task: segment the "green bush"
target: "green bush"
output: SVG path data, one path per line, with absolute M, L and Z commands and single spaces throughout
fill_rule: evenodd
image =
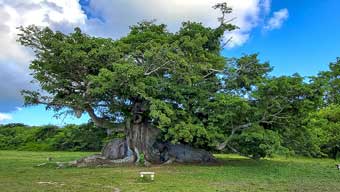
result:
M 323 108 L 318 111 L 313 113 L 306 119 L 306 123 L 305 127 L 307 131 L 305 132 L 309 137 L 308 141 L 310 148 L 305 147 L 306 153 L 313 157 L 322 157 L 327 156 L 333 158 L 337 158 L 338 154 L 340 154 L 340 105 L 330 105 L 324 108 Z
M 262 158 L 267 156 L 271 156 L 278 153 L 282 154 L 283 153 L 287 153 L 288 151 L 287 149 L 281 146 L 281 141 L 280 137 L 278 133 L 271 130 L 266 130 L 259 126 L 255 126 L 243 132 L 239 135 L 232 139 L 231 144 L 236 149 L 242 154 L 250 157 L 256 159 Z
M 100 128 L 96 127 L 91 124 L 86 124 L 88 125 L 83 125 L 79 126 L 75 125 L 68 125 L 64 127 L 62 131 L 55 135 L 54 139 L 54 143 L 53 145 L 56 150 L 60 150 L 83 151 L 96 151 L 101 150 L 102 146 L 104 145 L 103 141 L 107 136 L 105 129 Z
M 27 126 L 20 124 L 16 124 L 0 125 L 0 150 L 17 150 L 40 151 L 99 151 L 103 146 L 106 142 L 120 135 L 114 135 L 108 136 L 105 129 L 99 128 L 95 126 L 91 123 L 87 124 L 79 125 L 68 125 L 62 128 L 55 126 L 50 125 L 42 126 L 37 126 L 33 127 Z
M 31 142 L 27 143 L 23 146 L 19 147 L 18 150 L 29 151 L 51 151 L 55 150 L 51 144 L 47 142 L 40 143 L 38 142 Z

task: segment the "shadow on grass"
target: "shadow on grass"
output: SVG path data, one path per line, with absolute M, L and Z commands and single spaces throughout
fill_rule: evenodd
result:
M 259 169 L 257 168 L 276 167 L 285 167 L 296 166 L 299 164 L 311 165 L 319 162 L 305 161 L 302 157 L 301 160 L 281 157 L 277 158 L 268 158 L 256 160 L 236 155 L 232 154 L 217 154 L 216 156 L 217 162 L 211 163 L 175 163 L 164 165 L 152 165 L 148 167 L 144 167 L 131 164 L 119 164 L 107 165 L 93 166 L 79 167 L 80 168 L 113 168 L 117 167 L 122 168 L 137 168 L 135 169 L 144 168 L 150 168 L 173 167 L 182 166 L 187 167 L 185 166 L 204 167 L 226 167 L 224 168 L 233 167 L 239 167 L 250 168 L 248 167 Z M 56 162 L 43 162 L 34 166 L 35 167 L 51 168 L 52 169 L 58 168 Z M 78 167 L 66 166 L 65 168 L 78 168 Z

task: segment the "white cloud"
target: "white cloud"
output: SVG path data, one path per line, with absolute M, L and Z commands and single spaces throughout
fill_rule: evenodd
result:
M 13 117 L 9 114 L 4 113 L 0 113 L 0 122 L 3 121 L 7 120 L 11 120 L 12 118 Z
M 144 1 L 136 0 L 117 0 L 113 1 L 109 0 L 91 0 L 87 8 L 88 12 L 97 17 L 87 21 L 86 27 L 88 32 L 101 36 L 120 37 L 128 32 L 128 26 L 132 25 L 144 19 L 148 20 L 157 19 L 158 22 L 168 24 L 169 31 L 176 31 L 180 26 L 181 22 L 189 20 L 201 22 L 208 26 L 215 27 L 219 25 L 217 19 L 220 15 L 219 10 L 213 10 L 212 6 L 222 1 L 220 0 L 143 0 Z M 270 0 L 227 0 L 228 5 L 233 8 L 233 13 L 228 17 L 231 18 L 237 17 L 232 23 L 241 28 L 226 35 L 226 39 L 233 36 L 233 39 L 229 46 L 230 47 L 240 46 L 246 42 L 249 37 L 251 32 L 259 23 L 262 10 L 268 11 L 270 8 Z
M 32 58 L 30 53 L 16 43 L 16 36 L 18 32 L 17 27 L 20 26 L 26 26 L 32 24 L 40 26 L 52 26 L 58 23 L 63 23 L 75 26 L 84 25 L 86 17 L 82 11 L 80 6 L 76 0 L 27 0 L 23 1 L 17 0 L 0 0 L 0 14 L 2 21 L 0 24 L 0 49 L 2 50 L 0 53 L 0 60 L 15 59 L 16 62 L 21 63 L 26 62 Z
M 34 24 L 40 26 L 48 26 L 54 29 L 65 31 L 76 26 L 81 26 L 85 24 L 86 16 L 81 9 L 78 0 L 0 0 L 0 52 L 0 101 L 9 103 L 16 102 L 13 108 L 22 100 L 20 93 L 20 89 L 29 89 L 33 86 L 29 83 L 31 79 L 29 72 L 28 65 L 33 58 L 33 55 L 31 51 L 19 45 L 16 41 L 18 31 L 16 27 Z
M 289 15 L 288 9 L 285 8 L 278 11 L 274 12 L 273 16 L 269 19 L 267 23 L 264 27 L 265 30 L 270 30 L 277 29 L 281 28 L 285 20 L 286 21 L 288 19 Z
M 267 14 L 270 12 L 271 8 L 271 0 L 263 0 L 261 4 L 264 10 L 264 13 Z

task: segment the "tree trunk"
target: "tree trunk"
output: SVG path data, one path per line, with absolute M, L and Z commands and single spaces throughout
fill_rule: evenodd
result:
M 212 154 L 204 150 L 200 149 L 196 149 L 188 145 L 180 144 L 173 144 L 166 142 L 158 141 L 157 138 L 160 132 L 159 129 L 152 127 L 149 122 L 148 118 L 143 116 L 143 112 L 144 112 L 142 103 L 135 103 L 133 110 L 133 119 L 129 121 L 126 128 L 127 132 L 126 132 L 129 149 L 133 150 L 137 163 L 141 154 L 143 154 L 146 161 L 153 164 L 176 162 L 185 163 L 201 163 L 214 162 L 215 160 Z
M 180 163 L 214 163 L 216 160 L 211 153 L 202 149 L 197 149 L 188 145 L 180 144 L 173 144 L 166 142 L 157 141 L 157 137 L 159 132 L 158 129 L 152 127 L 147 122 L 139 123 L 134 122 L 127 130 L 127 139 L 115 139 L 110 142 L 103 148 L 102 153 L 98 155 L 94 155 L 70 162 L 66 165 L 78 167 L 97 166 L 103 166 L 121 164 L 128 164 L 139 163 L 139 159 L 142 153 L 144 156 L 144 164 L 166 164 L 175 162 Z
M 129 147 L 134 153 L 135 158 L 137 163 L 141 154 L 143 154 L 146 161 L 152 164 L 158 164 L 174 162 L 183 163 L 206 163 L 215 162 L 215 159 L 211 153 L 202 149 L 197 149 L 192 147 L 188 145 L 180 144 L 172 144 L 168 142 L 162 142 L 157 140 L 157 136 L 159 135 L 159 130 L 156 128 L 154 128 L 147 123 L 147 121 L 140 122 L 142 123 L 135 122 L 131 124 L 128 130 L 127 138 Z
M 126 119 L 126 126 L 125 128 L 126 140 L 120 139 L 115 139 L 106 145 L 103 149 L 101 155 L 90 156 L 77 161 L 72 165 L 79 166 L 77 165 L 86 166 L 86 164 L 93 165 L 98 161 L 100 165 L 105 164 L 128 163 L 138 163 L 142 153 L 144 157 L 145 163 L 158 164 L 175 162 L 182 163 L 208 163 L 216 161 L 211 153 L 202 149 L 197 149 L 188 145 L 180 144 L 172 144 L 168 142 L 157 141 L 160 131 L 151 125 L 148 118 L 142 115 L 144 112 L 142 103 L 135 103 L 132 112 L 132 119 Z M 99 120 L 93 112 L 92 116 L 96 117 L 95 120 Z M 92 113 L 93 110 L 87 110 Z
M 143 108 L 143 103 L 135 103 L 134 107 L 132 111 L 133 113 L 133 119 L 127 119 L 126 131 L 126 135 L 129 148 L 132 150 L 137 162 L 143 153 L 144 158 L 147 162 L 154 163 L 161 163 L 159 151 L 156 146 L 157 142 L 157 137 L 159 134 L 159 130 L 150 126 L 149 120 L 143 116 L 144 109 Z

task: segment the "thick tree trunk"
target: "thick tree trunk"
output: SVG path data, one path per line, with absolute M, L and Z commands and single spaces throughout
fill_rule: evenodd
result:
M 157 137 L 159 132 L 157 128 L 153 128 L 145 122 L 143 123 L 135 123 L 131 124 L 128 130 L 127 137 L 126 139 L 115 139 L 108 143 L 103 149 L 101 154 L 87 157 L 69 163 L 70 166 L 82 167 L 89 166 L 101 166 L 121 164 L 133 164 L 139 162 L 139 158 L 143 153 L 145 160 L 144 158 L 146 164 L 166 164 L 175 162 L 180 163 L 212 163 L 216 161 L 211 153 L 202 149 L 197 149 L 188 145 L 180 144 L 173 144 L 166 142 L 157 141 Z
M 138 162 L 141 155 L 143 154 L 145 160 L 151 163 L 161 163 L 160 159 L 160 155 L 157 148 L 155 147 L 157 136 L 159 132 L 157 129 L 153 128 L 150 127 L 147 122 L 144 122 L 140 123 L 135 123 L 131 124 L 130 128 L 128 129 L 127 138 L 129 148 L 132 150 L 136 158 L 137 163 Z
M 135 103 L 134 107 L 132 111 L 133 113 L 133 119 L 127 119 L 126 132 L 127 140 L 129 148 L 132 150 L 137 162 L 138 162 L 141 155 L 143 154 L 145 160 L 150 163 L 161 163 L 160 155 L 156 145 L 157 143 L 157 137 L 159 134 L 159 130 L 150 126 L 149 122 L 147 118 L 143 116 L 144 109 L 142 103 Z
M 152 127 L 147 117 L 142 116 L 144 111 L 142 103 L 136 103 L 132 111 L 132 119 L 126 119 L 126 127 L 125 129 L 126 139 L 115 139 L 107 144 L 103 149 L 101 154 L 88 157 L 72 162 L 72 166 L 84 166 L 88 165 L 92 166 L 97 164 L 102 165 L 122 163 L 137 163 L 143 153 L 145 163 L 158 164 L 177 162 L 180 163 L 208 163 L 215 162 L 215 159 L 211 153 L 202 149 L 197 149 L 188 145 L 180 144 L 172 144 L 168 142 L 157 141 L 160 132 L 159 129 Z M 96 121 L 99 119 L 92 113 Z
M 215 162 L 215 159 L 211 153 L 202 149 L 197 149 L 192 147 L 188 145 L 180 144 L 172 144 L 168 142 L 162 142 L 157 140 L 157 136 L 159 135 L 159 130 L 156 128 L 154 128 L 144 121 L 145 122 L 138 123 L 136 122 L 131 125 L 127 135 L 128 144 L 129 148 L 133 151 L 135 156 L 136 162 L 138 162 L 140 155 L 143 154 L 146 161 L 152 164 L 158 164 L 174 162 L 183 163 L 204 163 Z

